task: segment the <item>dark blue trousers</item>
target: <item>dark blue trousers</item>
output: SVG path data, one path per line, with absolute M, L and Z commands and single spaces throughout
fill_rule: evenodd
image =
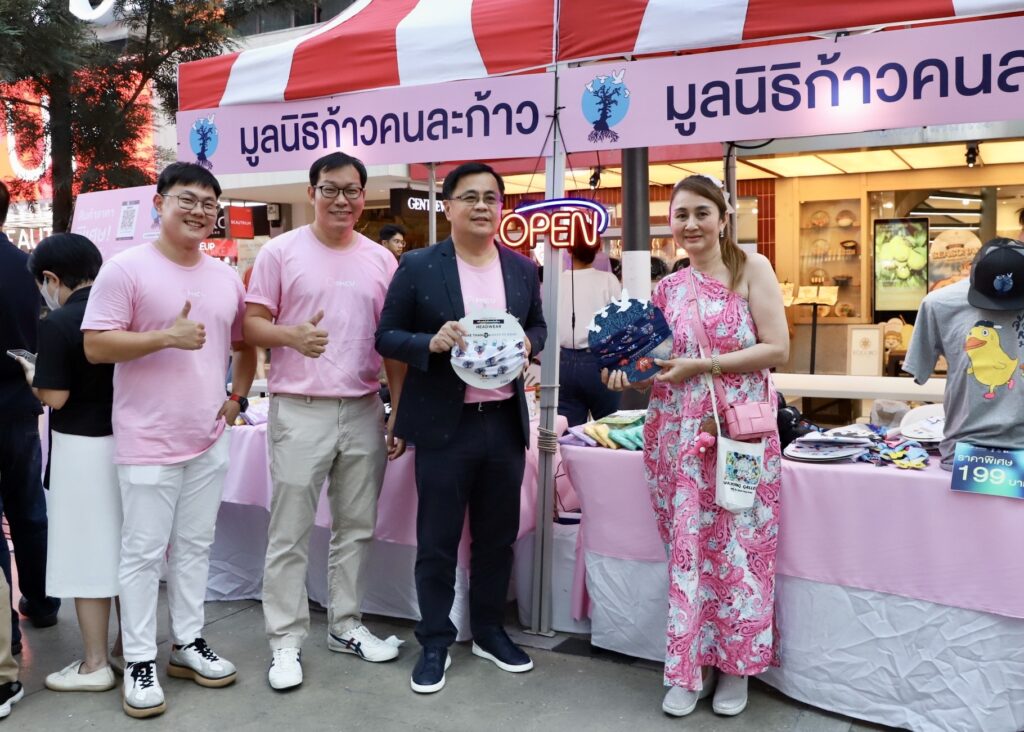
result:
M 619 408 L 620 394 L 607 389 L 601 381 L 600 368 L 596 356 L 588 350 L 577 350 L 560 348 L 560 360 L 558 413 L 567 418 L 569 426 L 575 426 L 589 421 L 588 414 L 595 420 L 607 416 Z
M 472 404 L 464 407 L 454 440 L 438 449 L 415 448 L 415 469 L 418 498 L 415 580 L 421 617 L 415 632 L 421 646 L 447 647 L 456 640 L 457 630 L 449 617 L 453 604 L 458 551 L 468 507 L 472 543 L 470 565 L 470 624 L 474 637 L 481 637 L 502 626 L 513 562 L 513 546 L 519 531 L 520 495 L 525 465 L 525 448 L 515 396 L 481 413 Z
M 47 597 L 45 587 L 47 544 L 47 520 L 46 505 L 41 479 L 41 450 L 37 418 L 31 417 L 0 421 L 0 508 L 8 523 L 18 569 L 18 585 L 22 596 L 26 598 L 30 615 L 49 615 L 60 607 L 60 600 Z M 11 561 L 8 543 L 0 540 L 0 564 L 9 585 L 13 587 L 11 579 Z M 12 612 L 12 643 L 16 645 L 21 639 L 17 610 Z

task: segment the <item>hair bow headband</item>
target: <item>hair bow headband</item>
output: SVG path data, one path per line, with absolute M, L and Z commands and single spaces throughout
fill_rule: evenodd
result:
M 726 207 L 726 213 L 730 215 L 735 214 L 735 210 L 731 203 L 729 194 L 725 186 L 724 182 L 716 177 L 706 174 L 695 174 L 699 177 L 706 179 L 722 192 Z

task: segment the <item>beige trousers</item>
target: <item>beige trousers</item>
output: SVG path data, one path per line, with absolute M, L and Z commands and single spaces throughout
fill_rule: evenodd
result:
M 376 393 L 358 398 L 336 399 L 272 395 L 268 429 L 273 493 L 263 587 L 263 607 L 270 648 L 300 647 L 310 627 L 306 581 L 309 541 L 324 480 L 328 478 L 327 495 L 332 524 L 328 563 L 328 629 L 337 635 L 361 624 L 360 604 L 365 593 L 364 569 L 376 522 L 377 503 L 385 471 L 387 454 L 384 436 L 383 406 Z
M 18 666 L 14 659 L 11 650 L 12 637 L 11 618 L 11 607 L 12 601 L 11 592 L 3 572 L 0 572 L 0 684 L 11 682 L 18 680 Z M 0 540 L 7 540 L 0 536 Z

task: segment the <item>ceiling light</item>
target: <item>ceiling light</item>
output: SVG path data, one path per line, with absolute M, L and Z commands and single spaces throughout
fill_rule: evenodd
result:
M 972 216 L 979 217 L 982 215 L 981 211 L 973 210 L 949 209 L 917 209 L 910 211 L 911 215 L 920 216 L 948 216 L 952 217 L 961 216 Z
M 967 167 L 974 168 L 978 160 L 979 151 L 978 142 L 972 142 L 967 144 L 965 156 Z
M 889 201 L 888 201 L 883 204 L 883 208 L 890 209 L 894 208 L 894 203 Z

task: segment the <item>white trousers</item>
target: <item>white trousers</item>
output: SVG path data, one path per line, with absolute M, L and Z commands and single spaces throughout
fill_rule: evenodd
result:
M 119 573 L 124 653 L 127 663 L 156 659 L 157 610 L 160 576 L 165 555 L 168 563 L 167 584 L 171 639 L 174 644 L 184 645 L 201 636 L 204 623 L 204 602 L 209 570 L 209 558 L 228 460 L 229 436 L 227 430 L 207 451 L 185 462 L 168 465 L 119 465 L 118 471 L 124 517 Z

